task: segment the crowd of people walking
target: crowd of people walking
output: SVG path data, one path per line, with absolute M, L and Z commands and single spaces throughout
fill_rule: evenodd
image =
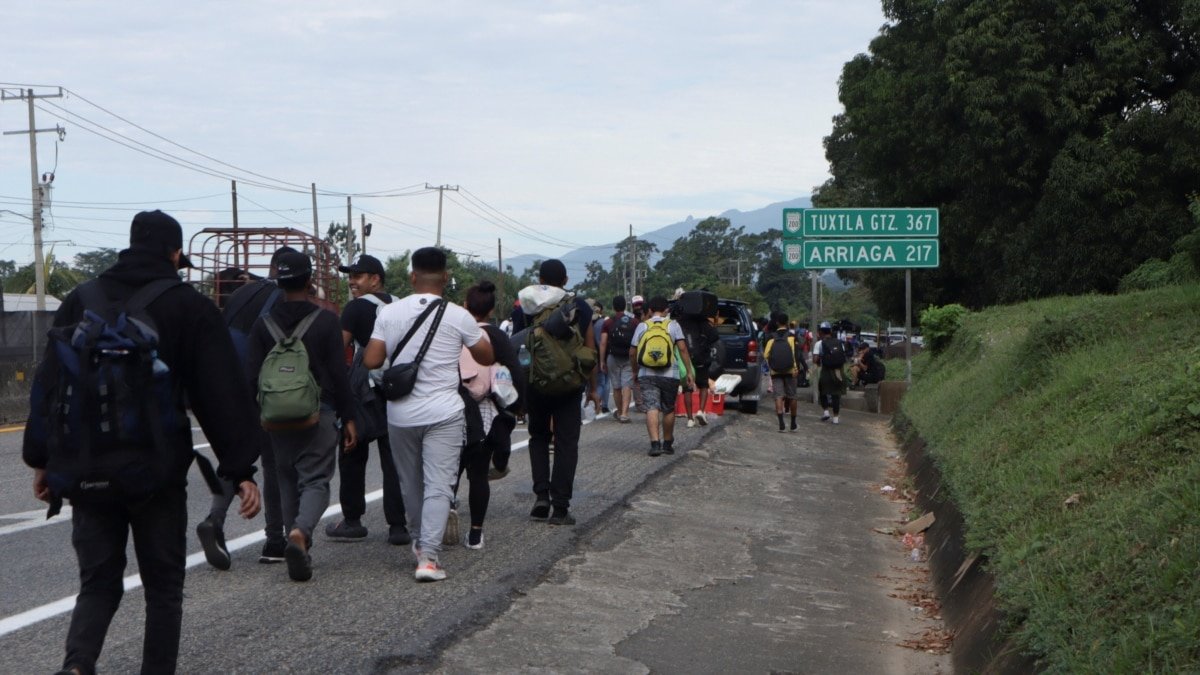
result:
M 314 575 L 311 551 L 338 471 L 341 518 L 320 530 L 329 541 L 360 541 L 368 537 L 365 490 L 371 443 L 377 446 L 388 544 L 411 550 L 413 578 L 426 583 L 448 578 L 440 554 L 451 544 L 482 550 L 491 482 L 508 476 L 513 432 L 526 424 L 532 489 L 529 519 L 561 527 L 577 523 L 571 510 L 583 418 L 607 413 L 621 425 L 644 412 L 651 457 L 674 454 L 677 404 L 682 399 L 688 427 L 706 425 L 719 336 L 715 317 L 685 296 L 611 297 L 607 317 L 602 302 L 570 293 L 566 268 L 558 259 L 541 262 L 538 282 L 520 290 L 513 313 L 496 326 L 497 287 L 487 280 L 466 289 L 464 307 L 444 298 L 450 280 L 445 250 L 427 246 L 411 254 L 411 294 L 397 298 L 388 293 L 385 267 L 366 254 L 342 268 L 352 297 L 338 314 L 311 302 L 313 267 L 309 255 L 285 246 L 275 251 L 265 280 L 234 269 L 223 272 L 214 304 L 177 275 L 192 264 L 182 251 L 182 228 L 173 217 L 156 210 L 134 216 L 129 245 L 112 268 L 69 294 L 56 314 L 50 347 L 36 374 L 22 456 L 34 474 L 34 492 L 55 514 L 64 499 L 71 501 L 74 545 L 82 582 L 67 638 L 63 672 L 93 673 L 109 623 L 121 599 L 126 540 L 131 530 L 146 595 L 144 662 L 160 672 L 173 672 L 179 644 L 186 551 L 186 474 L 198 460 L 213 498 L 208 514 L 194 529 L 209 565 L 223 571 L 233 566 L 224 536 L 226 515 L 236 501 L 244 519 L 265 511 L 265 539 L 258 562 L 282 563 L 292 581 L 305 582 Z M 808 385 L 808 361 L 818 368 L 824 419 L 839 423 L 839 397 L 845 390 L 845 352 L 823 323 L 817 341 L 776 313 L 764 348 L 780 431 L 797 428 L 797 387 Z M 215 470 L 193 450 L 189 408 L 219 461 Z M 469 527 L 459 529 L 458 496 L 465 475 Z

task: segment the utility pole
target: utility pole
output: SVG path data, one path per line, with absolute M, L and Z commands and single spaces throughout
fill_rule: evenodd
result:
M 740 287 L 741 283 L 740 284 L 741 277 L 740 273 L 741 263 L 748 260 L 739 258 L 739 259 L 730 260 L 729 263 L 736 264 L 736 276 L 733 285 Z
M 437 229 L 436 241 L 435 245 L 440 248 L 442 245 L 442 221 L 443 201 L 444 191 L 448 190 L 453 191 L 459 191 L 460 187 L 456 185 L 452 186 L 447 185 L 435 186 L 426 183 L 425 189 L 430 190 L 436 189 L 439 193 Z
M 366 255 L 367 251 L 366 246 L 366 241 L 369 234 L 369 227 L 365 220 L 365 214 L 360 214 L 360 230 L 362 245 L 362 254 Z
M 234 255 L 233 264 L 235 268 L 240 268 L 240 250 L 241 243 L 238 234 L 239 225 L 238 216 L 238 204 L 236 184 L 236 180 L 231 180 L 232 224 L 234 232 L 234 244 L 233 251 Z
M 631 285 L 632 296 L 637 294 L 637 274 L 638 270 L 637 247 L 637 240 L 633 237 L 632 226 L 630 223 L 631 262 L 632 266 Z
M 352 224 L 352 210 L 351 197 L 347 195 L 346 200 L 347 211 L 346 234 L 347 244 L 352 242 L 351 232 Z M 351 255 L 351 260 L 347 260 L 346 264 L 353 264 L 353 255 Z M 351 254 L 354 252 L 349 249 L 347 252 Z
M 497 262 L 497 270 L 498 274 L 497 279 L 497 297 L 503 298 L 504 288 L 504 272 L 502 250 L 502 242 L 499 237 L 497 240 L 497 253 L 498 257 Z
M 4 132 L 4 135 L 29 134 L 32 199 L 32 215 L 34 240 L 36 308 L 40 312 L 45 310 L 45 297 L 46 285 L 42 235 L 42 208 L 44 189 L 39 180 L 37 164 L 36 133 L 56 132 L 61 140 L 65 135 L 65 129 L 57 124 L 55 128 L 37 129 L 35 121 L 35 99 L 44 98 L 63 98 L 61 86 L 56 94 L 35 94 L 33 89 L 21 90 L 19 96 L 10 96 L 7 91 L 0 90 L 0 101 L 17 100 L 26 100 L 28 105 L 28 130 Z

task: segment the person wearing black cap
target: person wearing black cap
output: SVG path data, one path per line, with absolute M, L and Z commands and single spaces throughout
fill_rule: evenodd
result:
M 267 279 L 249 279 L 228 297 L 223 307 L 222 315 L 233 341 L 240 364 L 246 365 L 248 335 L 255 322 L 262 316 L 267 314 L 284 295 L 274 281 L 277 274 L 276 264 L 283 255 L 297 252 L 292 247 L 284 246 L 274 251 Z M 283 562 L 286 543 L 274 457 L 269 435 L 256 423 L 253 433 L 263 468 L 262 481 L 262 495 L 266 540 L 260 553 L 259 562 L 266 564 Z M 229 570 L 233 563 L 225 542 L 224 523 L 235 492 L 233 484 L 225 482 L 222 494 L 214 495 L 208 516 L 197 525 L 196 533 L 209 564 L 218 570 Z
M 350 450 L 357 444 L 354 414 L 338 318 L 331 312 L 317 307 L 310 301 L 309 290 L 312 273 L 311 261 L 305 253 L 290 252 L 278 257 L 276 280 L 285 297 L 270 310 L 268 316 L 285 336 L 292 335 L 302 322 L 309 326 L 299 338 L 307 353 L 310 372 L 320 389 L 320 407 L 316 423 L 268 429 L 275 457 L 283 522 L 288 531 L 285 559 L 289 576 L 293 581 L 307 581 L 312 576 L 311 557 L 312 535 L 330 501 L 329 483 L 333 475 L 340 420 L 344 450 Z M 248 344 L 247 368 L 253 390 L 258 392 L 261 366 L 277 341 L 263 316 L 253 325 Z
M 195 453 L 184 404 L 184 395 L 219 461 L 218 475 L 236 485 L 242 517 L 251 518 L 259 511 L 259 492 L 252 478 L 257 451 L 253 439 L 252 399 L 244 377 L 213 377 L 212 374 L 239 370 L 234 347 L 214 303 L 181 281 L 162 292 L 144 310 L 158 331 L 158 357 L 172 373 L 178 419 L 185 421 L 165 435 L 173 456 L 167 486 L 136 503 L 72 503 L 72 539 L 80 567 L 81 585 L 68 631 L 63 671 L 93 673 L 109 626 L 122 598 L 127 539 L 132 529 L 137 562 L 145 591 L 146 614 L 143 650 L 143 671 L 175 672 L 180 639 L 186 555 L 187 474 Z M 182 251 L 182 229 L 175 219 L 159 210 L 136 214 L 132 222 L 129 248 L 118 253 L 118 262 L 94 280 L 70 292 L 55 315 L 54 326 L 78 324 L 84 312 L 83 295 L 97 290 L 111 300 L 125 302 L 143 287 L 161 280 L 178 280 L 178 270 L 192 265 Z M 26 429 L 23 459 L 35 469 L 34 492 L 38 499 L 51 499 L 45 471 L 48 448 Z
M 365 497 L 365 475 L 372 440 L 377 444 L 383 476 L 383 504 L 384 516 L 389 528 L 388 542 L 394 545 L 406 545 L 412 541 L 407 528 L 405 512 L 399 479 L 393 460 L 386 428 L 377 436 L 367 437 L 364 425 L 359 424 L 359 441 L 353 449 L 338 454 L 339 496 L 342 507 L 342 519 L 325 527 L 326 536 L 339 540 L 361 540 L 367 536 L 368 530 L 360 521 L 366 510 Z M 380 309 L 396 299 L 384 290 L 386 274 L 383 264 L 375 257 L 362 254 L 354 264 L 339 267 L 340 271 L 349 275 L 350 292 L 354 297 L 344 308 L 341 315 L 342 338 L 345 346 L 353 344 L 356 354 L 366 346 L 374 329 L 376 317 Z M 377 392 L 381 392 L 373 372 L 364 380 Z M 379 417 L 385 417 L 384 399 L 381 393 L 373 399 L 379 403 Z M 371 405 L 360 400 L 357 405 Z
M 555 525 L 573 525 L 576 521 L 569 511 L 578 459 L 578 447 L 582 423 L 581 397 L 585 392 L 597 411 L 602 407 L 597 391 L 596 368 L 588 374 L 587 384 L 572 395 L 554 396 L 541 393 L 531 383 L 526 396 L 526 404 L 529 435 L 529 452 L 535 502 L 530 513 L 531 519 L 545 521 Z M 539 284 L 561 291 L 568 281 L 565 265 L 560 260 L 550 259 L 542 262 L 539 269 Z M 574 323 L 588 348 L 596 349 L 592 325 L 593 311 L 583 298 L 575 297 Z M 550 445 L 552 437 L 555 445 L 553 467 L 550 461 Z

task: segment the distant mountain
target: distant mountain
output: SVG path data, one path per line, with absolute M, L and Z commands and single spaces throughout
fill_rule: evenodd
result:
M 719 217 L 728 218 L 734 227 L 743 226 L 746 232 L 757 234 L 772 228 L 781 228 L 782 208 L 807 208 L 812 206 L 811 197 L 800 197 L 792 200 L 771 204 L 761 209 L 745 212 L 734 209 L 720 213 Z M 571 280 L 583 280 L 586 276 L 586 263 L 596 260 L 608 267 L 616 250 L 616 242 L 606 245 L 584 247 L 558 256 L 563 261 Z M 669 249 L 677 239 L 686 237 L 701 220 L 689 215 L 685 220 L 639 235 L 639 239 L 647 240 L 657 245 L 660 252 Z M 510 266 L 518 275 L 535 262 L 551 257 L 544 255 L 523 255 L 504 260 L 505 266 Z

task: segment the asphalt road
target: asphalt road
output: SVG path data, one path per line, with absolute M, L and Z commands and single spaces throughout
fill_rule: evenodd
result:
M 314 578 L 304 585 L 289 581 L 282 565 L 258 565 L 262 520 L 243 521 L 232 513 L 225 527 L 235 563 L 229 573 L 209 569 L 193 536 L 191 540 L 179 672 L 370 672 L 422 670 L 435 664 L 441 650 L 460 636 L 483 626 L 509 606 L 511 598 L 534 586 L 556 561 L 573 551 L 581 535 L 611 517 L 638 487 L 698 446 L 704 436 L 723 425 L 719 419 L 705 428 L 677 428 L 677 456 L 648 458 L 645 430 L 640 416 L 627 426 L 602 418 L 584 428 L 572 511 L 580 522 L 575 528 L 553 527 L 527 520 L 532 498 L 523 427 L 517 430 L 511 476 L 494 483 L 483 551 L 455 547 L 441 557 L 450 579 L 433 585 L 413 582 L 411 556 L 406 547 L 389 547 L 378 497 L 379 477 L 374 458 L 368 473 L 369 508 L 364 521 L 372 532 L 365 543 L 333 543 L 318 534 L 313 548 Z M 44 520 L 44 506 L 31 497 L 30 472 L 20 460 L 20 432 L 0 432 L 0 577 L 0 672 L 48 672 L 57 669 L 78 579 L 67 517 Z M 140 662 L 143 618 L 141 590 L 129 590 L 111 626 L 99 666 L 105 672 L 135 672 Z M 191 527 L 207 514 L 209 500 L 197 471 L 193 469 L 189 505 Z M 127 589 L 136 588 L 136 566 L 130 545 Z M 335 504 L 326 521 L 336 517 L 336 478 L 332 490 Z

